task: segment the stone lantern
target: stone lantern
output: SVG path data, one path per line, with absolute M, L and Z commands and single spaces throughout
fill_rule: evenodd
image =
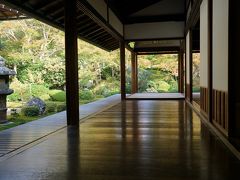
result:
M 7 112 L 6 101 L 7 95 L 9 95 L 13 93 L 13 90 L 11 89 L 9 89 L 9 76 L 17 74 L 15 72 L 15 71 L 10 69 L 5 66 L 5 59 L 0 56 L 0 124 L 8 122 L 7 121 Z

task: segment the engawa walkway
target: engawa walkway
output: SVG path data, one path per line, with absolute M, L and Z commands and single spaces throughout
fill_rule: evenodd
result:
M 44 141 L 0 163 L 0 179 L 35 180 L 41 179 L 98 180 L 207 180 L 225 180 L 238 179 L 239 175 L 240 163 L 238 159 L 223 145 L 215 135 L 211 134 L 207 128 L 201 123 L 197 115 L 182 101 L 124 101 L 89 118 L 80 124 L 80 131 L 67 127 L 51 135 Z
M 46 117 L 42 118 L 38 120 L 27 123 L 10 129 L 6 130 L 0 132 L 0 161 L 5 158 L 2 157 L 8 155 L 16 150 L 21 151 L 21 147 L 22 148 L 48 135 L 66 126 L 66 113 L 65 111 Z M 115 95 L 110 97 L 94 102 L 80 106 L 80 119 L 83 119 L 88 116 L 104 109 L 119 102 L 120 100 L 120 95 Z
M 134 100 L 180 100 L 185 99 L 184 95 L 181 93 L 134 93 L 136 94 L 132 94 L 127 97 L 127 99 Z

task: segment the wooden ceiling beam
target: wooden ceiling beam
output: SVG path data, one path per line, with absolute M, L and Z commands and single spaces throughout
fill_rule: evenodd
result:
M 101 36 L 99 36 L 91 40 L 98 42 L 98 40 L 100 44 L 101 43 L 103 38 L 110 36 L 108 35 L 110 34 L 106 33 Z M 102 40 L 99 40 L 100 39 Z
M 129 17 L 125 22 L 125 24 L 143 23 L 158 22 L 175 21 L 185 21 L 185 14 L 174 14 L 170 15 L 166 15 L 152 16 L 136 17 Z
M 91 37 L 93 35 L 98 33 L 98 32 L 103 30 L 102 26 L 101 28 L 100 26 L 99 28 L 92 31 L 85 36 L 87 37 Z
M 180 51 L 180 46 L 175 46 L 177 47 L 173 46 L 175 47 L 146 47 L 138 48 L 134 48 L 134 52 L 152 52 L 167 51 Z
M 96 29 L 97 29 L 100 27 L 96 24 L 92 25 L 94 26 L 90 26 L 90 27 L 80 31 L 80 33 L 84 35 L 85 37 L 87 33 L 88 34 L 95 30 Z
M 45 2 L 47 1 L 42 1 L 39 5 L 35 6 L 35 8 L 37 11 L 40 10 L 49 8 L 59 3 L 59 0 L 54 0 L 56 1 L 49 1 Z
M 94 22 L 87 20 L 85 21 L 80 22 L 76 25 L 78 26 L 78 31 L 81 32 L 87 30 L 92 27 L 96 25 Z M 90 22 L 88 23 L 83 23 L 85 22 Z
M 93 35 L 89 36 L 90 39 L 94 39 L 94 38 L 98 37 L 103 34 L 107 32 L 103 29 L 101 29 L 103 30 Z

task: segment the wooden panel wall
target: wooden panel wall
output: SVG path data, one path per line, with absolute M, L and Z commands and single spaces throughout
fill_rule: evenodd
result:
M 212 101 L 213 105 L 213 124 L 226 135 L 228 135 L 228 93 L 223 91 L 215 90 L 213 90 L 213 97 Z
M 208 117 L 209 105 L 208 101 L 209 102 L 208 88 L 202 87 L 200 87 L 200 103 L 201 113 L 206 117 Z

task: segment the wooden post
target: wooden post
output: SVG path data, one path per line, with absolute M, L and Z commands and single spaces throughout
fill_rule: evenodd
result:
M 184 79 L 183 79 L 184 77 L 183 72 L 184 70 L 183 67 L 184 69 L 183 64 L 183 52 L 184 51 L 180 50 L 178 56 L 178 91 L 179 93 L 183 93 L 184 91 Z
M 189 38 L 190 36 L 189 41 L 190 41 L 189 44 L 189 80 L 190 78 L 189 84 L 190 88 L 189 89 L 189 101 L 192 102 L 193 98 L 193 90 L 192 92 L 193 86 L 193 59 L 192 46 L 193 42 L 192 41 L 192 30 L 190 30 L 189 33 Z
M 181 80 L 181 76 L 180 63 L 180 51 L 178 54 L 178 91 L 180 94 L 181 83 L 180 85 L 181 81 L 180 78 Z
M 136 72 L 137 74 L 137 69 L 136 64 L 137 66 L 136 61 L 136 53 L 132 52 L 131 55 L 131 70 L 132 68 L 131 75 L 131 93 L 133 94 L 137 92 L 137 84 L 136 86 L 137 80 L 137 76 Z
M 184 61 L 184 75 L 185 89 L 184 93 L 185 95 L 185 99 L 187 99 L 187 48 L 186 43 L 186 39 L 185 37 L 184 44 L 184 58 L 185 56 Z
M 211 123 L 212 122 L 213 102 L 212 103 L 213 94 L 213 90 L 212 73 L 213 66 L 212 61 L 212 30 L 213 24 L 212 26 L 212 21 L 213 11 L 212 13 L 213 6 L 213 2 L 212 0 L 208 0 L 208 119 Z
M 138 93 L 138 56 L 136 53 L 135 56 L 136 62 L 135 60 L 136 66 L 135 64 L 136 68 L 136 93 Z
M 126 99 L 126 77 L 125 62 L 125 43 L 124 41 L 120 41 L 120 64 L 121 80 L 121 99 L 124 100 Z
M 228 96 L 227 113 L 226 111 L 227 115 L 228 125 L 227 123 L 228 129 L 228 136 L 232 143 L 234 143 L 239 149 L 240 145 L 240 92 L 240 83 L 239 85 L 240 79 L 240 64 L 239 60 L 240 56 L 239 50 L 240 34 L 240 10 L 239 12 L 240 1 L 235 0 L 231 0 L 230 2 L 229 0 L 229 23 L 228 38 L 229 36 L 228 43 L 228 78 Z
M 67 111 L 67 123 L 68 125 L 79 126 L 79 95 L 78 74 L 78 59 L 77 28 L 76 23 L 77 11 L 76 0 L 64 0 L 65 14 L 65 53 L 66 63 L 65 61 L 66 67 L 66 95 L 67 101 L 66 99 Z

